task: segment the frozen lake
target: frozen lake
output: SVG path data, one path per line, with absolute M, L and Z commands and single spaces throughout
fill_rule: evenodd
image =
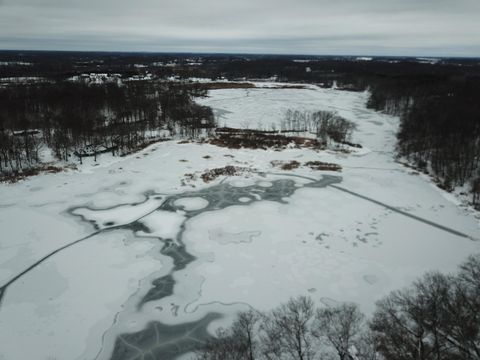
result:
M 394 149 L 398 119 L 365 109 L 367 94 L 316 88 L 304 89 L 243 89 L 210 91 L 210 97 L 198 101 L 214 108 L 221 125 L 252 128 L 279 125 L 286 110 L 333 110 L 358 125 L 353 140 L 365 147 L 350 153 L 291 148 L 283 151 L 235 150 L 205 144 L 168 142 L 156 144 L 132 156 L 106 161 L 95 167 L 83 167 L 81 171 L 38 176 L 16 184 L 0 186 L 0 284 L 3 294 L 0 309 L 0 360 L 46 359 L 173 359 L 187 356 L 192 348 L 209 337 L 217 327 L 229 323 L 236 311 L 253 307 L 263 310 L 270 309 L 294 295 L 308 294 L 320 305 L 353 300 L 368 314 L 373 310 L 374 302 L 390 291 L 407 285 L 418 276 L 429 270 L 453 271 L 469 254 L 480 251 L 479 221 L 468 208 L 464 208 L 422 176 L 395 162 Z M 321 161 L 339 164 L 343 169 L 341 173 L 315 171 L 306 166 L 287 171 L 279 170 L 270 163 L 276 161 Z M 243 175 L 219 178 L 206 185 L 199 176 L 205 171 L 228 165 L 250 168 Z

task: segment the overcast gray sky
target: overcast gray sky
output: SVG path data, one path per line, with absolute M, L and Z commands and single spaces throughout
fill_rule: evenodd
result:
M 64 50 L 217 52 L 262 53 L 383 55 L 480 56 L 480 0 L 118 0 L 0 0 L 0 49 Z

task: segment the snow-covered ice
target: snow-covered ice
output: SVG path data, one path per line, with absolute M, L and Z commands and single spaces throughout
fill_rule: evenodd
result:
M 218 148 L 209 144 L 166 142 L 158 143 L 133 155 L 77 171 L 37 176 L 15 184 L 1 184 L 0 189 L 0 286 L 8 283 L 0 307 L 0 360 L 46 359 L 127 359 L 146 350 L 170 359 L 173 343 L 181 355 L 188 353 L 194 341 L 203 339 L 217 327 L 230 321 L 236 311 L 247 308 L 270 309 L 294 295 L 308 294 L 319 304 L 332 304 L 346 300 L 357 302 L 367 314 L 373 310 L 375 301 L 390 291 L 407 285 L 428 270 L 453 271 L 469 254 L 480 251 L 480 229 L 475 213 L 451 201 L 425 178 L 414 174 L 394 160 L 395 134 L 399 119 L 365 109 L 367 94 L 309 87 L 305 89 L 276 89 L 268 88 L 215 90 L 199 102 L 214 107 L 222 126 L 264 128 L 278 127 L 286 110 L 333 110 L 357 124 L 353 141 L 365 146 L 350 153 L 291 148 L 281 151 Z M 305 166 L 289 171 L 280 170 L 271 164 L 273 160 L 306 162 L 315 160 L 340 164 L 342 173 L 315 171 Z M 205 171 L 227 165 L 247 167 L 253 171 L 231 178 L 221 177 L 206 185 L 199 176 Z M 48 257 L 16 280 L 15 277 L 44 257 Z M 186 339 L 184 325 L 196 329 Z

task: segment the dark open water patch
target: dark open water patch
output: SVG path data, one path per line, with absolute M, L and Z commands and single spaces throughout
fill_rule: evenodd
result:
M 114 360 L 131 360 L 135 359 L 150 360 L 171 360 L 175 359 L 179 356 L 193 351 L 200 345 L 211 339 L 211 335 L 208 333 L 207 328 L 210 323 L 215 320 L 221 318 L 221 315 L 217 313 L 209 313 L 200 320 L 176 325 L 166 325 L 159 322 L 150 322 L 145 329 L 139 332 L 121 335 L 117 337 L 111 359 Z

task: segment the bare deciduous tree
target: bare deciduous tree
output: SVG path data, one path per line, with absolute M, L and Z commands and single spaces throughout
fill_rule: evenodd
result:
M 207 342 L 204 346 L 197 350 L 196 355 L 197 360 L 222 360 L 226 359 L 239 360 L 246 360 L 246 358 L 242 356 L 243 354 L 242 344 L 233 336 L 231 335 L 231 331 L 220 328 L 216 333 L 216 338 Z
M 351 358 L 351 349 L 360 332 L 364 317 L 356 304 L 349 303 L 345 303 L 338 306 L 318 309 L 315 318 L 316 319 L 315 334 L 319 339 L 325 339 L 328 343 L 334 347 L 340 359 L 345 360 Z
M 259 319 L 259 315 L 255 310 L 250 310 L 245 312 L 240 312 L 230 328 L 228 329 L 219 329 L 216 334 L 216 338 L 210 341 L 197 351 L 197 358 L 200 360 L 222 360 L 226 359 L 239 360 L 256 360 L 257 342 L 255 338 L 256 326 Z
M 379 360 L 378 345 L 375 333 L 366 327 L 360 334 L 354 345 L 355 347 L 355 356 L 356 360 Z
M 263 354 L 268 359 L 279 359 L 286 355 L 289 359 L 306 360 L 312 359 L 314 355 L 313 343 L 314 339 L 310 326 L 314 316 L 314 306 L 313 301 L 308 297 L 304 296 L 300 296 L 289 300 L 286 304 L 280 305 L 264 318 L 262 326 L 263 331 L 262 342 L 264 345 Z
M 460 271 L 455 275 L 445 275 L 438 273 L 429 273 L 425 275 L 408 289 L 393 292 L 388 296 L 377 303 L 377 307 L 370 325 L 379 343 L 379 351 L 386 359 L 399 360 L 415 359 L 422 360 L 441 360 L 480 359 L 480 256 L 470 256 L 467 261 L 460 266 Z
M 256 326 L 260 317 L 258 313 L 252 309 L 248 311 L 239 313 L 238 317 L 232 326 L 232 334 L 235 338 L 239 339 L 244 346 L 245 350 L 245 359 L 251 360 L 255 360 L 258 345 L 255 336 Z

